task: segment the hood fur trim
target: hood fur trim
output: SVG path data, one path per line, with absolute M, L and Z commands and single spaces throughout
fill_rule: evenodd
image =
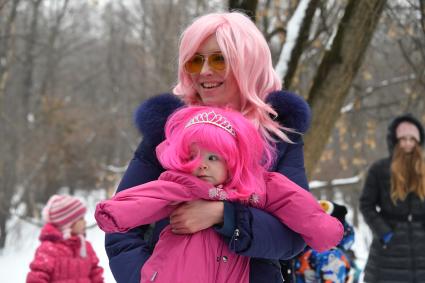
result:
M 135 125 L 143 136 L 143 138 L 148 140 L 152 145 L 157 145 L 164 140 L 164 130 L 165 124 L 169 116 L 178 109 L 186 105 L 176 95 L 165 93 L 145 100 L 136 110 L 134 116 Z
M 134 115 L 134 119 L 136 126 L 145 139 L 153 145 L 157 145 L 164 140 L 164 127 L 168 117 L 175 111 L 185 105 L 176 95 L 166 93 L 150 98 L 143 102 L 137 109 Z M 277 91 L 269 94 L 266 100 L 278 114 L 277 120 L 283 126 L 294 129 L 298 132 L 305 133 L 310 126 L 311 118 L 311 112 L 309 106 L 302 97 L 290 92 L 282 91 Z
M 300 133 L 305 133 L 310 126 L 311 120 L 311 112 L 310 108 L 304 99 L 300 96 L 290 92 L 284 91 L 278 91 L 268 94 L 270 95 L 266 98 L 266 102 L 269 103 L 278 114 L 277 119 L 281 125 L 290 128 L 294 129 Z

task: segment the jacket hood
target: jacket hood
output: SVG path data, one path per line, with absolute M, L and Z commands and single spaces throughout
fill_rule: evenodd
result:
M 424 129 L 420 121 L 413 116 L 412 114 L 408 113 L 409 114 L 405 114 L 398 116 L 392 120 L 388 127 L 387 134 L 387 144 L 390 155 L 392 155 L 392 153 L 397 143 L 396 132 L 396 130 L 399 124 L 403 122 L 408 122 L 414 124 L 418 129 L 420 136 L 420 140 L 419 142 L 420 146 L 424 147 Z
M 52 241 L 59 241 L 63 239 L 63 235 L 61 231 L 55 226 L 49 223 L 46 223 L 41 230 L 40 236 L 39 237 L 40 241 L 47 241 L 45 240 Z
M 184 102 L 177 96 L 169 93 L 165 93 L 145 100 L 136 110 L 134 116 L 135 125 L 146 140 L 153 145 L 157 145 L 164 140 L 164 126 L 169 116 L 175 111 L 181 107 L 185 106 Z M 266 100 L 278 114 L 277 120 L 282 126 L 293 129 L 300 133 L 305 133 L 309 128 L 311 120 L 311 112 L 309 107 L 303 98 L 293 93 L 285 91 L 276 91 L 269 94 Z

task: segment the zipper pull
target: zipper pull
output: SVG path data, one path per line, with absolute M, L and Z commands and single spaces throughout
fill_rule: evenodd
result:
M 151 277 L 150 280 L 151 282 L 155 281 L 156 278 L 158 273 L 156 270 Z
M 234 250 L 235 250 L 236 242 L 238 239 L 240 235 L 240 231 L 237 227 L 234 231 L 234 232 L 230 241 L 231 249 Z

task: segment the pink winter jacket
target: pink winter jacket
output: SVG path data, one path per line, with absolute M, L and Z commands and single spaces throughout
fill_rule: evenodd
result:
M 86 241 L 87 256 L 83 259 L 80 255 L 81 242 L 79 237 L 74 236 L 68 239 L 64 240 L 61 231 L 51 224 L 46 224 L 43 228 L 39 237 L 41 244 L 36 251 L 34 260 L 30 264 L 30 271 L 27 276 L 26 283 L 103 283 L 103 269 L 97 265 L 99 261 L 90 243 Z
M 249 258 L 232 253 L 217 233 L 211 228 L 189 235 L 178 235 L 171 232 L 171 227 L 167 226 L 161 234 L 152 255 L 143 266 L 141 272 L 141 282 L 154 282 L 161 283 L 176 282 L 193 283 L 197 282 L 214 283 L 249 283 Z M 228 200 L 226 190 L 214 187 L 200 179 L 184 173 L 165 171 L 157 180 L 119 192 L 109 200 L 100 202 L 96 208 L 95 217 L 100 228 L 106 232 L 124 232 L 141 225 L 155 222 L 168 216 L 179 203 L 196 199 L 219 200 Z M 326 214 L 312 195 L 279 173 L 266 172 L 264 177 L 267 187 L 266 195 L 259 196 L 253 195 L 249 204 L 263 209 L 273 214 L 291 229 L 300 234 L 309 246 L 318 251 L 324 251 L 337 245 L 343 236 L 343 226 L 337 219 Z

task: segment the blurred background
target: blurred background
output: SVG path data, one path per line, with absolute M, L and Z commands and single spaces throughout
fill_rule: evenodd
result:
M 133 125 L 132 116 L 137 106 L 148 97 L 171 90 L 176 80 L 177 58 L 179 36 L 184 27 L 196 17 L 207 12 L 243 9 L 251 16 L 268 41 L 276 68 L 284 83 L 284 88 L 303 96 L 311 106 L 313 115 L 312 126 L 305 138 L 306 166 L 313 192 L 320 198 L 337 199 L 347 204 L 353 213 L 354 225 L 358 224 L 357 201 L 366 169 L 371 162 L 388 154 L 385 137 L 387 124 L 396 115 L 410 111 L 425 123 L 425 0 L 309 0 L 259 0 L 255 1 L 181 0 L 128 0 L 122 1 L 70 0 L 0 0 L 0 249 L 4 248 L 9 229 L 6 222 L 13 217 L 38 224 L 41 209 L 50 195 L 59 192 L 90 194 L 94 190 L 104 197 L 113 193 L 141 137 Z

